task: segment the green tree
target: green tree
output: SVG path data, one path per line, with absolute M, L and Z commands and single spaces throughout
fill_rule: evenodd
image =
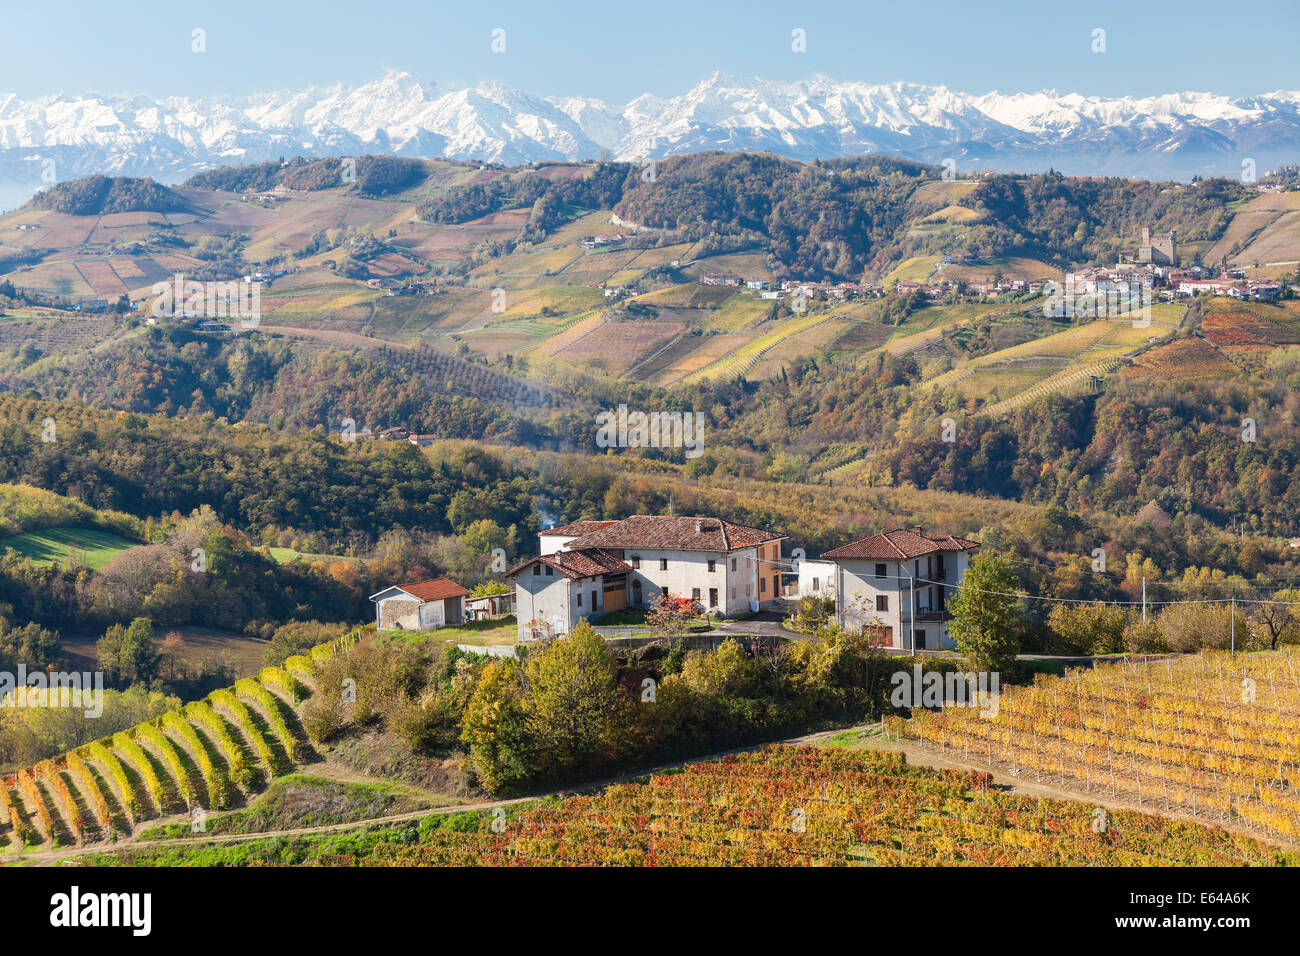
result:
M 553 777 L 589 768 L 608 755 L 611 745 L 619 698 L 613 661 L 603 640 L 586 621 L 581 621 L 568 635 L 555 641 L 525 664 L 526 704 L 527 724 L 538 750 L 539 769 L 544 776 Z
M 1048 622 L 1069 651 L 1094 654 L 1105 654 L 1118 653 L 1124 650 L 1124 636 L 1127 623 L 1127 615 L 1122 607 L 1097 602 L 1086 604 L 1061 603 L 1054 605 L 1049 613 Z
M 461 742 L 468 748 L 470 768 L 482 787 L 493 795 L 522 789 L 532 778 L 535 772 L 534 746 L 526 724 L 520 666 L 513 660 L 493 660 L 485 666 L 475 686 L 461 722 Z
M 980 670 L 999 670 L 1013 664 L 1018 649 L 1019 615 L 1016 596 L 1017 582 L 1006 559 L 992 554 L 980 554 L 973 559 L 963 579 L 958 595 L 949 604 L 951 615 L 950 630 L 959 650 L 973 667 Z
M 58 633 L 43 629 L 35 621 L 16 628 L 9 626 L 7 621 L 0 619 L 0 670 L 15 672 L 19 664 L 24 664 L 29 671 L 41 670 L 58 659 L 61 653 L 61 643 Z
M 462 535 L 464 542 L 471 552 L 477 555 L 490 557 L 495 549 L 502 549 L 508 556 L 514 554 L 517 544 L 517 533 L 515 527 L 503 528 L 492 518 L 483 518 L 469 523 Z
M 117 624 L 110 626 L 96 645 L 97 659 L 100 668 L 114 681 L 130 684 L 138 682 L 147 683 L 156 677 L 161 658 L 154 637 L 152 622 L 148 618 L 137 617 L 128 625 Z

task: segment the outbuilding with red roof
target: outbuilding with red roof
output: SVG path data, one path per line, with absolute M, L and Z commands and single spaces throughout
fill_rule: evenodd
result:
M 428 580 L 392 586 L 371 596 L 370 600 L 376 604 L 376 625 L 381 630 L 395 629 L 428 630 L 450 625 L 458 625 L 464 622 L 464 599 L 471 592 L 445 576 Z

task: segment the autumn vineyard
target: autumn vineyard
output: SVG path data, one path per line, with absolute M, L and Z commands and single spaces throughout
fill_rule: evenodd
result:
M 1011 688 L 1002 694 L 995 719 L 983 719 L 969 708 L 947 708 L 941 712 L 917 711 L 909 722 L 896 718 L 886 721 L 892 732 L 973 764 L 1001 769 L 1025 779 L 1044 780 L 1088 794 L 1123 799 L 1157 812 L 1176 812 L 1203 821 L 1240 826 L 1263 837 L 1294 844 L 1300 836 L 1300 657 L 1292 647 L 1278 652 L 1231 656 L 1225 652 L 1139 663 L 1129 661 L 1070 671 L 1064 678 L 1040 677 L 1033 686 Z
M 509 817 L 504 811 L 462 814 L 457 826 L 431 825 L 433 818 L 406 826 L 388 826 L 338 842 L 305 838 L 252 845 L 239 861 L 247 865 L 396 866 L 878 866 L 923 865 L 1039 866 L 1046 865 L 1270 865 L 1295 862 L 1291 855 L 1259 841 L 1214 827 L 1127 810 L 1103 811 L 1083 803 L 1009 795 L 991 786 L 988 773 L 931 769 L 908 764 L 900 753 L 773 746 L 758 751 L 686 766 L 679 772 L 656 774 L 648 782 L 613 786 L 597 796 L 568 798 L 562 805 L 535 807 Z M 150 862 L 148 849 L 125 858 L 128 863 Z
M 584 796 L 424 818 L 405 827 L 372 820 L 340 843 L 297 834 L 270 844 L 251 836 L 238 863 L 340 866 L 472 865 L 727 866 L 1064 865 L 1290 865 L 1296 863 L 1300 661 L 1290 650 L 1233 657 L 1226 654 L 1103 665 L 1003 690 L 996 718 L 982 718 L 976 708 L 954 707 L 885 718 L 880 749 L 775 746 L 698 763 Z M 314 663 L 351 650 L 361 638 L 356 632 L 152 721 L 3 777 L 0 798 L 6 848 L 101 846 L 98 863 L 147 863 L 172 850 L 138 838 L 118 852 L 108 847 L 144 822 L 201 810 L 215 813 L 238 806 L 312 756 L 296 708 L 315 688 Z M 993 772 L 1051 785 L 1079 799 L 1059 799 L 1014 792 L 994 780 Z M 931 769 L 889 748 L 893 741 L 918 745 L 968 769 Z
M 0 847 L 12 852 L 31 845 L 70 846 L 109 841 L 131 833 L 136 824 L 178 813 L 225 810 L 262 789 L 270 779 L 289 773 L 304 754 L 304 736 L 293 709 L 312 686 L 311 657 L 295 656 L 282 667 L 265 667 L 256 679 L 247 678 L 149 722 L 0 778 Z M 332 653 L 332 645 L 322 645 L 313 654 Z

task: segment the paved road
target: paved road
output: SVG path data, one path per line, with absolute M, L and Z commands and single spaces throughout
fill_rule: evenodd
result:
M 740 621 L 723 621 L 713 633 L 720 634 L 739 634 L 753 636 L 766 636 L 779 637 L 795 641 L 816 640 L 810 636 L 785 628 L 784 623 L 787 612 L 784 608 L 762 609 L 748 618 Z

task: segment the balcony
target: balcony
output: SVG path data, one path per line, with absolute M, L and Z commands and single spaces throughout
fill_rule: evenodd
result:
M 900 619 L 906 623 L 914 620 L 918 623 L 945 623 L 951 619 L 951 614 L 947 611 L 922 607 L 917 609 L 915 616 L 910 615 L 905 608 Z

